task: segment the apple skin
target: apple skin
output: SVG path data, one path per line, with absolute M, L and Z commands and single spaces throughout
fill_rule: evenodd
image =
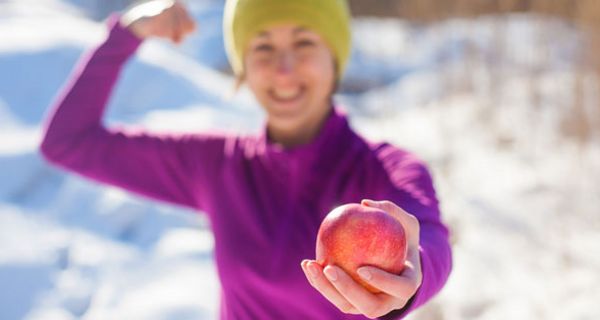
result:
M 316 246 L 316 261 L 324 267 L 328 265 L 335 265 L 341 268 L 355 280 L 372 293 L 382 292 L 368 284 L 359 277 L 356 271 L 360 266 L 373 266 L 394 274 L 400 274 L 404 267 L 407 251 L 406 233 L 401 223 L 391 215 L 379 209 L 351 203 L 340 206 L 332 210 L 324 219 L 318 232 Z

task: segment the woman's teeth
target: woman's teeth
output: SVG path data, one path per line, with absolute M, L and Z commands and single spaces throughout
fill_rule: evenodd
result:
M 298 96 L 300 92 L 300 89 L 294 89 L 290 90 L 275 90 L 274 93 L 275 97 L 281 99 L 289 99 L 294 98 Z

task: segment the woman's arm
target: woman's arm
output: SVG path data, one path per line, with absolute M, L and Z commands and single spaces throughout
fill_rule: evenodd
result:
M 222 148 L 222 139 L 206 136 L 197 136 L 153 135 L 141 132 L 105 128 L 102 124 L 102 117 L 114 86 L 125 63 L 136 50 L 142 41 L 139 35 L 133 33 L 132 29 L 124 27 L 118 15 L 112 15 L 109 20 L 110 31 L 107 39 L 100 46 L 84 55 L 79 62 L 65 87 L 52 108 L 41 146 L 41 152 L 52 163 L 95 180 L 117 186 L 154 198 L 195 208 L 200 208 L 199 197 L 203 184 L 208 178 L 204 174 L 211 171 L 218 162 L 217 156 Z
M 452 256 L 448 229 L 441 220 L 439 205 L 430 172 L 425 164 L 414 156 L 388 145 L 394 150 L 389 155 L 390 159 L 383 161 L 392 186 L 389 192 L 388 199 L 416 218 L 418 222 L 420 234 L 418 247 L 422 280 L 420 285 L 405 307 L 400 310 L 393 311 L 382 319 L 401 319 L 413 310 L 424 304 L 440 291 L 446 282 L 452 267 Z

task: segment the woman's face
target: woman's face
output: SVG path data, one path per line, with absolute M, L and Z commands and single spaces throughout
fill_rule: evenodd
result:
M 320 124 L 329 111 L 331 95 L 335 84 L 335 64 L 331 52 L 319 34 L 294 24 L 274 26 L 260 33 L 252 39 L 244 57 L 245 69 L 245 80 L 259 102 L 267 112 L 269 128 L 273 130 L 282 130 L 290 132 L 301 132 L 304 127 Z

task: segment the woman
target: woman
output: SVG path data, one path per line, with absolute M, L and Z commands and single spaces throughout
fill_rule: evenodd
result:
M 240 81 L 248 85 L 267 114 L 265 128 L 259 136 L 222 136 L 213 134 L 161 135 L 144 132 L 133 132 L 103 127 L 101 121 L 105 106 L 122 67 L 146 37 L 164 37 L 178 43 L 195 28 L 182 4 L 162 1 L 138 6 L 110 19 L 110 33 L 104 43 L 83 58 L 53 110 L 41 149 L 48 160 L 70 171 L 153 198 L 193 208 L 207 213 L 215 238 L 215 258 L 222 286 L 221 319 L 347 319 L 376 318 L 399 319 L 431 298 L 444 284 L 450 271 L 451 259 L 447 228 L 440 222 L 438 205 L 430 176 L 424 164 L 410 154 L 385 143 L 368 143 L 350 128 L 344 114 L 333 106 L 332 96 L 347 62 L 350 49 L 349 11 L 343 0 L 233 0 L 227 2 L 224 21 L 226 46 L 230 62 Z M 367 282 L 383 292 L 371 294 L 336 266 L 322 266 L 313 260 L 316 236 L 321 221 L 332 208 L 341 204 L 362 201 L 364 205 L 380 208 L 396 216 L 407 230 L 409 252 L 405 269 L 399 276 L 371 267 L 362 267 L 358 271 Z

